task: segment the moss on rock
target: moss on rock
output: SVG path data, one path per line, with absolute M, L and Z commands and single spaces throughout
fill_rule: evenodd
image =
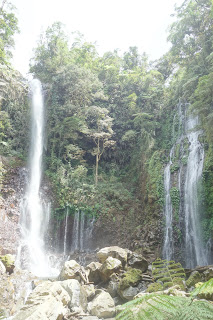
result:
M 4 265 L 6 269 L 6 273 L 7 271 L 10 275 L 12 273 L 15 267 L 15 259 L 13 255 L 9 254 L 2 256 L 0 256 L 0 259 Z
M 186 286 L 189 288 L 195 286 L 196 283 L 201 282 L 201 276 L 199 272 L 197 271 L 193 271 L 195 272 L 192 272 L 190 276 L 186 282 Z
M 142 277 L 142 271 L 138 269 L 132 268 L 128 268 L 127 272 L 125 273 L 123 277 L 120 281 L 118 286 L 118 290 L 121 291 L 131 286 L 135 286 L 141 281 Z
M 186 289 L 182 278 L 178 277 L 174 277 L 173 279 L 173 283 L 174 285 L 178 285 L 179 286 L 181 290 L 185 291 Z
M 146 292 L 151 293 L 159 291 L 162 291 L 163 289 L 163 285 L 159 283 L 155 282 L 155 283 L 150 284 L 147 289 Z

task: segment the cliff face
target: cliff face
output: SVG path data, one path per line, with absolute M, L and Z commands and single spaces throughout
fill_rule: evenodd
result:
M 17 159 L 1 157 L 1 162 L 4 168 L 4 173 L 2 181 L 1 191 L 0 196 L 0 254 L 5 254 L 9 253 L 13 254 L 16 253 L 20 237 L 20 230 L 18 225 L 20 214 L 20 204 L 24 189 L 26 174 L 26 169 L 19 167 Z

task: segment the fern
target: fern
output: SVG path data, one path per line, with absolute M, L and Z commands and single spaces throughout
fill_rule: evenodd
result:
M 152 273 L 155 281 L 159 281 L 163 282 L 164 286 L 165 287 L 169 287 L 176 284 L 174 280 L 174 278 L 180 278 L 185 279 L 185 273 L 183 268 L 180 263 L 177 263 L 173 261 L 161 260 L 163 259 L 158 258 L 157 260 L 152 263 Z
M 193 296 L 191 297 L 197 296 L 202 299 L 211 300 L 213 299 L 213 278 L 210 279 L 210 280 L 204 283 L 200 286 L 194 290 L 193 291 L 191 295 Z
M 127 303 L 123 306 L 124 310 L 116 316 L 116 320 L 168 320 L 202 320 L 213 319 L 213 306 L 211 303 L 203 301 L 194 301 L 189 298 L 177 297 L 169 296 L 161 294 L 150 294 L 131 301 Z

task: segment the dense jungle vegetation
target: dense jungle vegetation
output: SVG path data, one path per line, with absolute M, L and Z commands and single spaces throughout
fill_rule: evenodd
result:
M 136 47 L 132 47 L 122 55 L 116 50 L 99 55 L 95 44 L 87 42 L 80 33 L 75 33 L 75 40 L 71 43 L 62 23 L 56 22 L 45 31 L 41 36 L 30 64 L 30 72 L 42 82 L 44 88 L 46 111 L 46 131 L 45 172 L 54 186 L 57 197 L 57 207 L 62 208 L 72 206 L 83 207 L 92 213 L 113 215 L 117 212 L 126 215 L 134 212 L 146 212 L 148 217 L 159 217 L 164 202 L 163 171 L 172 143 L 172 129 L 174 115 L 178 101 L 191 103 L 191 111 L 199 115 L 204 133 L 202 138 L 205 146 L 205 165 L 203 175 L 203 202 L 205 206 L 203 225 L 208 237 L 213 230 L 213 55 L 212 51 L 213 39 L 213 17 L 211 0 L 185 0 L 181 6 L 175 9 L 175 21 L 170 27 L 168 39 L 172 45 L 170 50 L 157 61 L 150 61 L 146 53 L 140 53 Z M 29 120 L 28 84 L 18 72 L 14 70 L 10 62 L 11 50 L 14 44 L 13 37 L 18 30 L 18 22 L 11 6 L 4 1 L 0 13 L 0 154 L 7 157 L 11 156 L 26 160 L 28 148 Z M 0 180 L 4 173 L 4 169 L 0 163 Z

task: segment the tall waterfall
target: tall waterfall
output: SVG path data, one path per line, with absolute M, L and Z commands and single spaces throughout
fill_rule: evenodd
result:
M 32 121 L 31 140 L 30 163 L 30 176 L 26 192 L 21 205 L 21 215 L 20 224 L 22 236 L 22 240 L 19 249 L 18 255 L 19 262 L 25 255 L 25 263 L 27 268 L 36 275 L 41 276 L 50 275 L 50 270 L 47 261 L 44 249 L 44 236 L 48 222 L 50 209 L 48 204 L 41 203 L 40 190 L 42 171 L 42 162 L 44 127 L 44 110 L 41 84 L 38 79 L 31 82 L 32 100 Z
M 174 148 L 172 148 L 170 152 L 170 158 L 169 162 L 166 167 L 164 173 L 164 179 L 165 199 L 165 206 L 164 211 L 166 223 L 165 233 L 163 249 L 163 255 L 167 260 L 171 260 L 173 257 L 174 251 L 173 244 L 172 223 L 173 218 L 172 215 L 172 205 L 170 193 L 171 183 L 171 175 L 170 168 L 171 170 L 172 159 Z
M 198 189 L 198 185 L 202 174 L 204 158 L 204 151 L 203 147 L 199 141 L 199 136 L 201 133 L 200 131 L 195 129 L 198 124 L 198 117 L 190 117 L 186 123 L 186 127 L 187 137 L 189 141 L 189 152 L 186 173 L 184 196 L 185 201 L 184 205 L 185 211 L 185 255 L 186 267 L 193 267 L 196 265 L 204 265 L 208 263 L 205 254 L 205 249 L 203 244 L 200 226 L 199 210 Z
M 199 212 L 200 207 L 199 202 L 199 194 L 198 186 L 201 185 L 201 180 L 204 158 L 204 151 L 203 147 L 199 141 L 199 137 L 203 132 L 197 129 L 198 121 L 198 117 L 186 114 L 188 105 L 179 103 L 177 112 L 174 118 L 173 133 L 173 139 L 174 143 L 170 152 L 169 161 L 165 168 L 164 173 L 165 207 L 164 205 L 165 229 L 163 251 L 163 257 L 169 260 L 176 258 L 181 259 L 184 265 L 191 268 L 197 265 L 203 265 L 208 264 L 208 260 L 206 256 L 204 244 L 202 238 L 201 226 Z M 175 213 L 171 196 L 173 190 L 177 192 L 176 197 L 180 197 L 178 202 L 175 198 L 178 208 Z

